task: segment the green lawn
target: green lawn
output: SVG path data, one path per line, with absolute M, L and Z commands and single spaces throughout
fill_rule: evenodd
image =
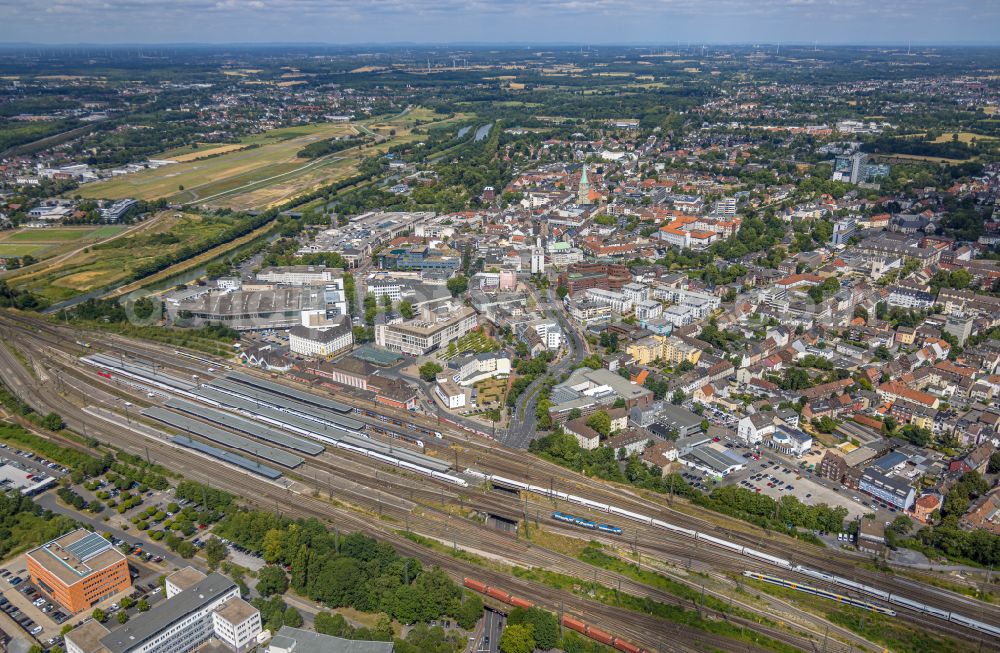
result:
M 63 228 L 47 228 L 45 229 L 31 229 L 19 231 L 10 235 L 6 238 L 6 242 L 37 243 L 51 243 L 66 242 L 81 239 L 91 234 L 95 231 L 90 228 L 77 229 Z
M 100 227 L 91 234 L 92 238 L 103 240 L 117 235 L 127 228 L 123 226 L 111 225 L 106 225 L 101 227 Z
M 29 255 L 33 255 L 37 252 L 48 247 L 44 244 L 17 244 L 0 242 L 0 258 L 13 257 L 17 257 Z

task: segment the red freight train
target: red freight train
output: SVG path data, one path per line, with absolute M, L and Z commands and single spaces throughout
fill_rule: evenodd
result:
M 574 630 L 588 637 L 625 653 L 650 653 L 646 649 L 642 649 L 628 642 L 567 615 L 562 617 L 562 626 Z M 465 576 L 463 583 L 466 587 L 509 605 L 525 609 L 534 607 L 534 603 L 525 599 L 518 597 L 474 579 Z
M 525 599 L 511 595 L 497 588 L 492 587 L 474 579 L 466 577 L 464 580 L 464 585 L 469 588 L 502 602 L 517 607 L 525 609 L 534 607 L 534 603 Z
M 641 648 L 616 636 L 610 634 L 602 630 L 593 627 L 568 615 L 564 615 L 562 619 L 562 625 L 567 628 L 574 630 L 588 637 L 625 653 L 650 653 L 645 649 Z

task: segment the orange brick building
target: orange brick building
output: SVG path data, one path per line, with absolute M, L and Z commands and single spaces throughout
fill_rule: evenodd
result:
M 126 558 L 103 537 L 84 529 L 77 529 L 27 553 L 27 568 L 33 582 L 65 608 L 74 613 L 82 612 L 100 601 L 117 593 L 131 588 L 131 579 Z

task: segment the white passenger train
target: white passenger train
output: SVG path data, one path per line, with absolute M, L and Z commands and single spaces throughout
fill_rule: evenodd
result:
M 911 600 L 903 596 L 832 574 L 799 565 L 793 565 L 790 561 L 757 550 L 704 533 L 665 522 L 661 520 L 575 495 L 494 475 L 487 475 L 477 470 L 467 468 L 466 475 L 489 480 L 496 485 L 534 493 L 566 501 L 672 532 L 725 549 L 789 570 L 881 599 L 890 603 L 939 618 L 996 637 L 1000 637 L 1000 627 L 972 619 L 956 612 L 952 612 Z

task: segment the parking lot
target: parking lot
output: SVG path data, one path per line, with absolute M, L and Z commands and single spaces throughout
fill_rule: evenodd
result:
M 60 605 L 43 590 L 32 582 L 26 568 L 26 557 L 22 555 L 6 562 L 0 570 L 0 609 L 22 628 L 22 635 L 33 637 L 47 647 L 61 642 L 60 631 L 65 624 L 77 624 L 91 616 L 92 609 L 74 615 Z M 99 607 L 109 615 L 115 614 L 120 608 L 118 602 L 127 595 L 137 602 L 144 597 L 150 606 L 164 597 L 158 583 L 159 570 L 130 563 L 129 568 L 133 581 L 132 589 L 105 600 L 94 607 Z
M 691 486 L 704 492 L 709 492 L 718 485 L 733 485 L 780 500 L 784 496 L 793 495 L 806 505 L 826 504 L 832 507 L 842 506 L 848 510 L 848 520 L 875 511 L 873 499 L 861 493 L 816 476 L 808 465 L 817 465 L 823 456 L 820 452 L 814 452 L 799 459 L 783 456 L 772 450 L 749 447 L 734 439 L 718 443 L 744 459 L 747 465 L 744 469 L 726 476 L 720 481 L 714 479 L 708 474 L 689 469 L 682 470 L 682 475 Z M 891 520 L 895 516 L 889 509 L 878 508 L 877 512 L 882 519 Z

